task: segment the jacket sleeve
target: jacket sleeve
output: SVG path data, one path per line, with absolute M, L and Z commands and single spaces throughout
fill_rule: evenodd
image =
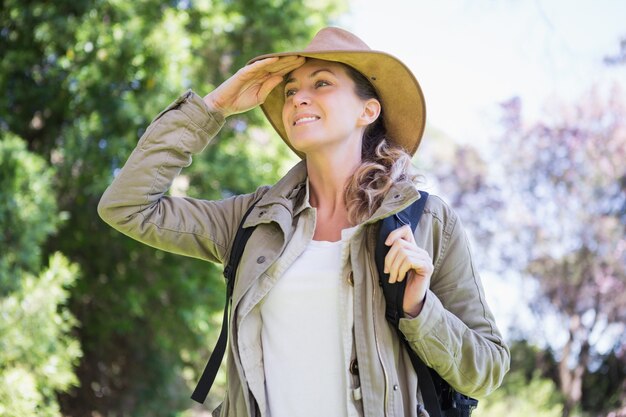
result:
M 456 390 L 466 395 L 478 397 L 487 395 L 501 384 L 503 377 L 509 371 L 510 354 L 495 323 L 494 317 L 486 302 L 481 280 L 473 264 L 468 241 L 457 215 L 439 199 L 433 196 L 442 210 L 425 210 L 424 215 L 432 216 L 434 239 L 433 256 L 434 270 L 423 308 L 418 317 L 401 319 L 399 327 L 413 349 L 427 365 L 432 368 Z
M 253 194 L 241 195 L 223 200 L 213 201 L 169 196 L 165 194 L 180 171 L 191 164 L 193 154 L 202 151 L 223 125 L 224 119 L 220 113 L 211 111 L 198 95 L 189 90 L 177 99 L 153 120 L 123 167 L 101 198 L 98 207 L 98 213 L 104 221 L 119 231 L 141 242 L 162 250 L 215 262 L 223 263 L 225 257 L 240 221 L 248 207 L 263 193 L 264 187 Z

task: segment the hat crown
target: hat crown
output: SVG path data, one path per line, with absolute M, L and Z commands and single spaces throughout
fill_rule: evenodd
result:
M 314 37 L 304 51 L 306 52 L 331 51 L 371 51 L 367 44 L 353 34 L 345 30 L 334 27 L 328 27 L 320 30 Z

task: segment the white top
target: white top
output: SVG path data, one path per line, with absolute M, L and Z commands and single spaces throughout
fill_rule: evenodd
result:
M 304 251 L 287 269 L 261 304 L 263 358 L 269 413 L 270 417 L 343 417 L 355 415 L 348 370 L 352 345 L 353 307 L 353 294 L 344 273 L 348 255 L 350 229 L 345 229 L 341 242 L 310 241 Z

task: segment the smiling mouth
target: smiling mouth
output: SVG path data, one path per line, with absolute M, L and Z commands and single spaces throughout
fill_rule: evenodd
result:
M 319 117 L 315 116 L 308 116 L 306 117 L 298 118 L 298 119 L 294 121 L 292 125 L 294 126 L 319 120 Z

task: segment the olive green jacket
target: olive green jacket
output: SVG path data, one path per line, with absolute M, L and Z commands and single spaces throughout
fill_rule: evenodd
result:
M 131 237 L 159 249 L 223 264 L 227 261 L 235 233 L 244 214 L 253 203 L 258 201 L 243 227 L 257 226 L 242 256 L 233 293 L 227 364 L 228 391 L 221 410 L 221 416 L 268 416 L 265 392 L 262 349 L 260 339 L 259 303 L 277 280 L 275 264 L 292 238 L 303 249 L 312 237 L 315 226 L 315 209 L 309 205 L 305 163 L 300 162 L 275 185 L 262 187 L 252 194 L 240 195 L 218 201 L 171 197 L 166 192 L 182 168 L 190 165 L 193 154 L 200 152 L 219 131 L 224 122 L 222 115 L 209 109 L 199 96 L 188 90 L 153 120 L 124 166 L 102 197 L 98 209 L 100 216 L 113 227 Z M 509 352 L 501 337 L 486 301 L 480 279 L 472 261 L 467 239 L 457 216 L 439 197 L 430 196 L 415 234 L 416 243 L 428 252 L 433 260 L 434 270 L 423 309 L 417 317 L 401 319 L 400 328 L 419 357 L 459 391 L 471 396 L 484 396 L 498 387 L 509 368 Z M 359 362 L 357 406 L 365 417 L 416 416 L 421 398 L 417 378 L 407 354 L 384 316 L 385 307 L 373 255 L 376 235 L 376 221 L 404 209 L 421 196 L 411 184 L 391 189 L 378 210 L 369 220 L 358 226 L 350 241 L 349 280 L 354 286 L 354 354 Z

